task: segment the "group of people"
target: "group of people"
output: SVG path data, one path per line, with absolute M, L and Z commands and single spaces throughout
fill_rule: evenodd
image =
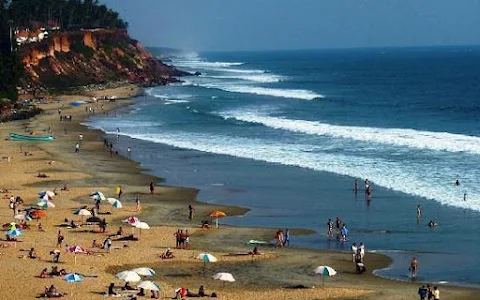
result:
M 275 237 L 275 245 L 277 248 L 286 247 L 290 246 L 290 233 L 289 229 L 285 229 L 285 233 L 284 231 L 279 229 L 275 234 L 274 239 Z
M 433 289 L 431 285 L 424 286 L 426 285 L 423 285 L 419 288 L 418 293 L 420 297 L 420 300 L 440 300 L 440 291 L 437 286 L 433 286 Z
M 344 224 L 340 217 L 337 217 L 335 222 L 336 232 L 336 237 L 337 241 L 343 242 L 347 241 L 348 230 L 345 223 Z M 334 234 L 334 225 L 333 221 L 329 218 L 327 224 L 327 235 L 329 239 L 333 238 Z
M 190 241 L 188 230 L 186 230 L 178 229 L 174 234 L 174 235 L 176 239 L 176 248 L 179 249 L 187 249 Z

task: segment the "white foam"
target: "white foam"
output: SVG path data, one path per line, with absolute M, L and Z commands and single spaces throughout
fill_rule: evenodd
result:
M 264 96 L 271 96 L 276 97 L 297 99 L 306 100 L 313 100 L 319 98 L 324 98 L 324 96 L 308 90 L 294 89 L 290 89 L 268 88 L 255 86 L 245 85 L 224 84 L 210 83 L 195 83 L 189 82 L 188 84 L 184 82 L 184 85 L 192 85 L 207 88 L 224 90 L 224 91 L 236 93 L 243 93 L 254 94 Z
M 384 128 L 366 127 L 334 125 L 313 121 L 290 119 L 269 116 L 265 114 L 251 111 L 238 110 L 221 113 L 219 114 L 225 118 L 231 118 L 242 121 L 261 124 L 272 128 L 320 136 L 329 136 L 337 138 L 344 138 L 359 141 L 399 146 L 406 146 L 412 148 L 434 150 L 434 151 L 465 152 L 480 154 L 480 137 L 457 134 L 445 132 L 436 132 L 399 128 Z
M 264 83 L 271 83 L 283 81 L 285 80 L 285 78 L 281 76 L 272 74 L 265 73 L 263 74 L 239 75 L 208 75 L 202 76 L 207 78 L 222 79 L 238 79 L 246 81 L 250 81 Z
M 165 105 L 177 104 L 184 103 L 189 103 L 189 101 L 187 100 L 165 100 Z
M 205 152 L 221 154 L 311 169 L 319 171 L 323 171 L 360 178 L 368 178 L 376 185 L 413 195 L 435 200 L 443 204 L 480 211 L 480 191 L 476 183 L 480 172 L 471 168 L 463 177 L 462 189 L 458 189 L 451 185 L 439 184 L 439 182 L 447 182 L 451 181 L 450 175 L 457 170 L 452 169 L 452 165 L 441 161 L 431 165 L 426 165 L 422 162 L 402 161 L 388 161 L 383 159 L 358 156 L 351 156 L 339 154 L 325 153 L 322 145 L 296 144 L 287 144 L 261 139 L 249 139 L 217 135 L 190 133 L 173 133 L 164 132 L 160 133 L 144 134 L 127 133 L 130 137 L 153 142 L 165 144 L 181 148 L 192 149 Z M 469 201 L 462 201 L 464 188 L 469 190 Z M 122 134 L 126 134 L 123 130 Z
M 200 60 L 174 60 L 174 65 L 178 67 L 184 67 L 196 69 L 203 69 L 222 68 L 226 68 L 234 66 L 240 66 L 246 64 L 242 62 L 211 62 Z

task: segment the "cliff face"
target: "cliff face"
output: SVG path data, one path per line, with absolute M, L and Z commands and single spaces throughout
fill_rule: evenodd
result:
M 164 84 L 175 81 L 175 76 L 186 75 L 184 73 L 164 64 L 159 60 L 153 57 L 138 41 L 131 39 L 125 30 L 98 30 L 57 33 L 40 42 L 26 45 L 19 49 L 20 56 L 25 66 L 26 73 L 29 77 L 24 84 L 32 86 L 40 86 L 50 88 L 65 88 L 90 84 L 99 84 L 111 81 L 125 80 L 142 85 L 149 85 Z

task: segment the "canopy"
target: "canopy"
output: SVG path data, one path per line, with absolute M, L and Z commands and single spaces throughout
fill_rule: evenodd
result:
M 204 262 L 216 262 L 217 260 L 217 258 L 210 254 L 206 252 L 205 252 L 197 255 L 197 259 L 199 259 L 203 261 Z
M 216 280 L 231 282 L 234 282 L 235 280 L 231 273 L 220 272 L 212 276 L 213 279 Z
M 156 274 L 156 273 L 153 269 L 145 267 L 140 267 L 142 268 L 136 268 L 131 270 L 139 275 L 144 276 L 152 276 Z
M 117 278 L 124 281 L 129 282 L 137 282 L 141 280 L 140 276 L 135 272 L 131 271 L 124 271 L 117 274 L 116 275 Z
M 84 278 L 80 275 L 76 273 L 71 273 L 64 276 L 64 280 L 71 283 L 76 282 L 81 282 L 83 279 Z
M 226 213 L 225 213 L 221 211 L 214 211 L 210 213 L 209 216 L 212 217 L 218 218 L 227 216 Z
M 328 266 L 320 266 L 316 268 L 314 272 L 316 273 L 314 274 L 319 274 L 323 276 L 327 276 L 330 277 L 336 275 L 337 273 L 334 269 Z
M 160 286 L 155 283 L 151 281 L 141 281 L 137 286 L 138 288 L 142 288 L 146 290 L 151 290 L 158 291 L 160 290 Z

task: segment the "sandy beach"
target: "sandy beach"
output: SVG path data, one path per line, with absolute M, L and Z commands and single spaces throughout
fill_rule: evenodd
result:
M 56 189 L 57 194 L 52 200 L 57 207 L 48 209 L 46 218 L 29 222 L 31 228 L 26 230 L 17 243 L 1 241 L 1 299 L 31 299 L 43 292 L 45 287 L 53 284 L 70 299 L 103 299 L 108 286 L 112 282 L 118 287 L 125 285 L 115 277 L 115 273 L 137 267 L 151 267 L 158 273 L 149 279 L 161 285 L 161 298 L 173 298 L 175 289 L 182 286 L 196 293 L 200 285 L 204 285 L 206 293 L 216 292 L 221 299 L 415 299 L 420 283 L 396 282 L 371 275 L 374 269 L 388 267 L 389 259 L 382 255 L 367 253 L 364 260 L 369 269 L 364 275 L 356 275 L 351 253 L 345 253 L 293 248 L 285 249 L 261 247 L 263 254 L 253 257 L 246 254 L 254 247 L 245 245 L 249 239 L 272 240 L 275 229 L 233 227 L 221 225 L 219 229 L 202 230 L 199 225 L 211 211 L 220 210 L 230 215 L 239 215 L 248 212 L 244 208 L 205 204 L 196 201 L 197 189 L 164 186 L 161 179 L 151 176 L 137 163 L 104 149 L 102 132 L 89 129 L 79 123 L 93 115 L 84 108 L 91 106 L 98 113 L 115 114 L 115 110 L 130 104 L 129 98 L 140 92 L 136 86 L 130 85 L 111 90 L 94 91 L 82 96 L 60 96 L 40 106 L 45 112 L 30 120 L 0 124 L 1 184 L 3 203 L 0 207 L 1 223 L 13 222 L 12 210 L 8 206 L 10 196 L 21 196 L 25 203 L 19 210 L 36 203 L 39 191 Z M 86 205 L 91 209 L 93 202 L 88 195 L 93 191 L 101 191 L 108 197 L 115 197 L 115 188 L 122 185 L 122 209 L 116 209 L 107 203 L 102 203 L 99 216 L 106 219 L 108 226 L 105 233 L 90 232 L 95 227 L 86 225 L 73 229 L 59 226 L 67 219 L 82 223 L 81 217 L 72 214 L 79 207 Z M 162 224 L 147 230 L 135 231 L 139 241 L 114 241 L 111 252 L 98 248 L 92 248 L 92 241 L 103 242 L 107 236 L 113 234 L 122 226 L 127 235 L 132 229 L 121 220 L 134 215 L 150 224 Z M 55 249 L 61 250 L 59 268 L 86 275 L 82 283 L 66 283 L 62 277 L 38 278 L 40 271 L 53 266 L 50 252 Z M 477 299 L 478 290 L 440 285 L 442 299 Z M 56 139 L 51 142 L 26 142 L 9 140 L 9 132 L 23 133 L 30 131 L 46 136 L 49 127 Z M 190 232 L 189 250 L 175 249 L 174 233 L 179 227 Z M 320 265 L 332 266 L 339 274 L 326 280 L 323 287 L 321 277 L 312 275 L 314 268 Z M 216 272 L 230 272 L 236 278 L 236 282 L 223 284 L 210 278 Z M 64 245 L 80 245 L 93 251 L 92 255 L 66 253 Z M 220 261 L 205 265 L 194 257 L 205 250 L 213 254 Z M 175 259 L 161 260 L 160 255 L 168 248 L 173 248 Z M 188 204 L 195 206 L 195 216 L 192 222 L 188 221 Z M 101 100 L 93 103 L 92 97 L 101 97 L 116 95 L 116 101 Z M 68 104 L 74 100 L 92 101 L 77 108 Z M 62 248 L 56 248 L 59 229 L 65 238 Z M 72 115 L 72 121 L 59 121 L 59 108 L 62 115 Z M 28 259 L 28 249 L 36 249 L 37 259 Z M 303 285 L 311 288 L 297 289 L 284 289 L 289 285 Z M 149 182 L 156 182 L 155 195 L 149 193 Z M 143 209 L 136 212 L 135 199 L 138 195 Z M 309 232 L 297 228 L 292 234 L 306 234 Z M 126 298 L 134 293 L 117 289 Z M 79 153 L 74 153 L 77 141 L 80 145 Z M 47 174 L 47 178 L 36 177 L 40 173 Z M 40 221 L 44 231 L 36 230 Z M 67 183 L 68 191 L 60 190 Z M 79 142 L 79 133 L 84 136 Z

